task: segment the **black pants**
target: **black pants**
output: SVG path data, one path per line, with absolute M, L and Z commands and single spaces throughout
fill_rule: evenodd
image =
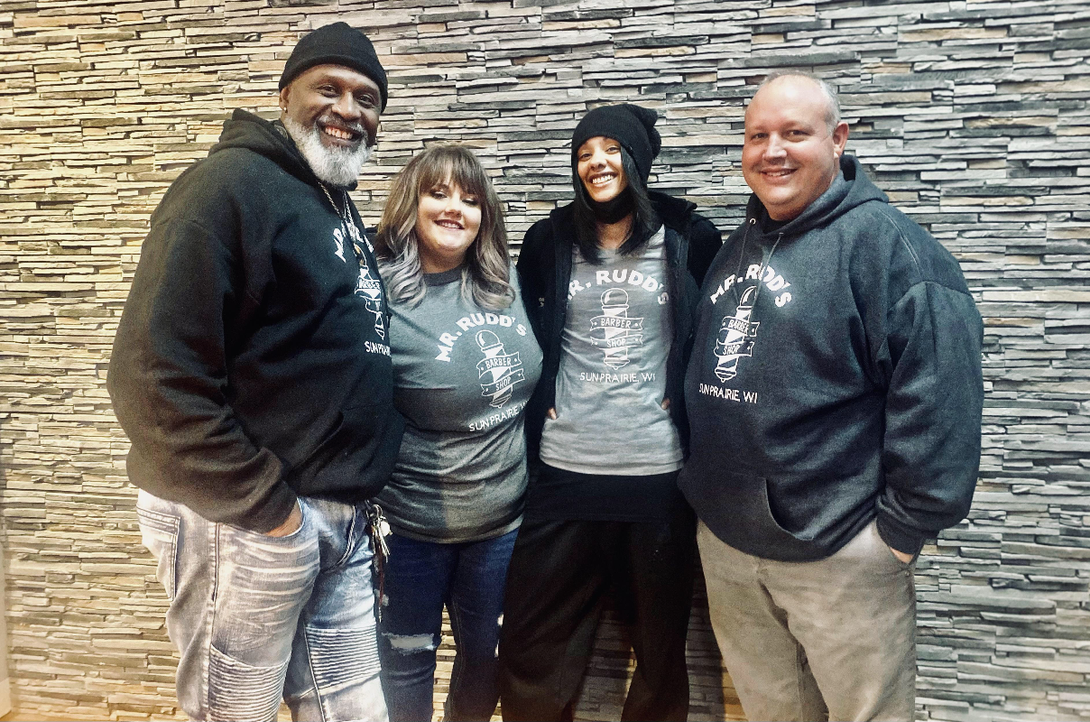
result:
M 595 633 L 605 593 L 611 587 L 620 618 L 629 625 L 637 664 L 622 714 L 621 720 L 686 720 L 688 710 L 689 688 L 685 656 L 685 641 L 691 605 L 695 547 L 695 520 L 690 508 L 679 502 L 667 522 L 646 522 L 525 520 L 520 529 L 509 568 L 500 646 L 500 689 L 503 720 L 543 721 L 572 719 L 572 703 L 592 651 Z

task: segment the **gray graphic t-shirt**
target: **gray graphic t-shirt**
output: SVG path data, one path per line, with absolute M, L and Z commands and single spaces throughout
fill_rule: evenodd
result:
M 395 381 L 394 405 L 407 421 L 398 460 L 390 482 L 377 497 L 396 533 L 427 541 L 460 542 L 491 538 L 516 528 L 521 518 L 522 499 L 527 483 L 524 408 L 540 375 L 542 357 L 519 295 L 508 308 L 490 313 L 461 298 L 460 268 L 445 273 L 424 275 L 428 291 L 420 305 L 392 304 L 391 341 Z
M 575 248 L 556 389 L 556 420 L 546 419 L 540 449 L 541 460 L 553 467 L 579 473 L 642 476 L 672 472 L 681 468 L 683 455 L 679 436 L 668 412 L 661 407 L 666 385 L 666 363 L 673 334 L 666 283 L 664 230 L 660 227 L 639 255 L 626 257 L 615 251 L 601 251 L 602 263 L 596 266 L 586 262 Z

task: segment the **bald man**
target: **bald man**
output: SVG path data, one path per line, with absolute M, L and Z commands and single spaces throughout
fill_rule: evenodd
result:
M 742 169 L 752 192 L 744 224 L 732 234 L 709 269 L 702 292 L 685 394 L 692 431 L 691 456 L 678 481 L 700 519 L 698 538 L 716 637 L 749 720 L 913 719 L 915 679 L 915 561 L 924 541 L 967 515 L 979 466 L 982 395 L 981 357 L 982 323 L 957 262 L 931 235 L 889 204 L 886 196 L 867 179 L 858 160 L 844 153 L 849 132 L 832 89 L 816 77 L 791 72 L 768 78 L 746 109 Z

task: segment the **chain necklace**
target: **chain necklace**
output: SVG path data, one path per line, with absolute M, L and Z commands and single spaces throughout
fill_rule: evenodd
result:
M 335 203 L 329 191 L 323 183 L 319 183 L 320 187 L 343 224 L 355 226 L 354 222 L 351 218 L 348 208 L 348 199 L 347 192 L 342 189 L 343 210 Z
M 349 199 L 347 191 L 342 189 L 343 211 L 337 206 L 328 190 L 322 182 L 318 183 L 341 222 L 344 231 L 352 248 L 359 272 L 355 293 L 364 297 L 367 309 L 375 315 L 375 331 L 380 339 L 386 340 L 390 313 L 385 294 L 385 289 L 377 275 L 372 275 L 372 270 L 362 244 L 366 243 L 367 249 L 373 254 L 374 248 L 370 241 L 360 230 L 352 218 L 349 209 Z M 386 546 L 383 541 L 382 548 Z
M 347 192 L 342 189 L 343 210 L 335 203 L 329 191 L 323 183 L 319 182 L 320 187 L 342 223 L 342 227 L 350 242 L 358 264 L 363 264 L 364 255 L 360 246 L 360 241 L 365 238 L 355 223 L 349 211 L 349 198 Z

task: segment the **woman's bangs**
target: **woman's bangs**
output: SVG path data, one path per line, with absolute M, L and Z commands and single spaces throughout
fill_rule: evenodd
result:
M 418 193 L 425 193 L 437 187 L 444 185 L 451 174 L 451 168 L 452 164 L 449 158 L 445 158 L 439 153 L 435 153 L 423 158 L 421 165 Z
M 488 181 L 481 166 L 474 156 L 466 149 L 458 147 L 447 149 L 437 155 L 443 156 L 438 160 L 442 170 L 442 176 L 434 182 L 438 184 L 448 181 L 459 188 L 462 193 L 475 196 L 483 203 L 487 198 Z

